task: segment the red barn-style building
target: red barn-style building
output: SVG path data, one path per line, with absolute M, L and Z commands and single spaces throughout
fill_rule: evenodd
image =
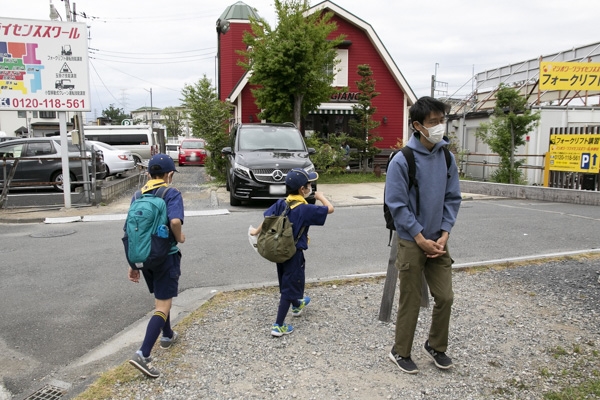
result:
M 338 29 L 330 35 L 332 39 L 342 34 L 346 35 L 344 43 L 337 48 L 339 62 L 333 85 L 337 87 L 346 89 L 346 93 L 336 95 L 304 118 L 302 130 L 306 132 L 316 131 L 325 134 L 348 133 L 348 122 L 353 116 L 352 106 L 357 102 L 356 97 L 358 91 L 356 82 L 360 80 L 358 73 L 358 65 L 368 64 L 373 72 L 373 78 L 376 83 L 375 90 L 381 94 L 373 99 L 373 106 L 377 108 L 374 118 L 379 121 L 381 125 L 373 131 L 384 139 L 376 144 L 381 149 L 389 149 L 395 146 L 398 140 L 408 140 L 408 108 L 417 100 L 415 95 L 392 58 L 370 24 L 330 1 L 324 1 L 310 8 L 311 13 L 329 11 L 335 13 L 332 19 L 337 25 Z M 218 34 L 219 81 L 218 85 L 220 99 L 229 102 L 234 106 L 233 123 L 259 122 L 258 117 L 259 110 L 251 93 L 247 73 L 236 64 L 239 57 L 235 50 L 245 50 L 242 38 L 245 31 L 251 32 L 249 16 L 258 17 L 253 8 L 240 1 L 228 7 L 217 22 L 226 20 L 230 23 L 228 31 L 224 34 Z

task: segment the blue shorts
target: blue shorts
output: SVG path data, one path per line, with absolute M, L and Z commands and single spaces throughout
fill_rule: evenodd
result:
M 154 297 L 159 300 L 165 300 L 177 297 L 178 291 L 178 283 L 181 272 L 180 271 L 181 252 L 177 252 L 169 255 L 163 264 L 151 269 L 142 269 L 142 273 L 149 289 L 150 293 L 154 293 Z
M 298 250 L 293 257 L 283 263 L 277 263 L 277 268 L 279 285 L 281 297 L 288 300 L 294 300 L 304 298 L 305 280 L 305 259 L 302 250 Z

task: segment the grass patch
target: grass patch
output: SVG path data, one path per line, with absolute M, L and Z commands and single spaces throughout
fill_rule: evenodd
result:
M 146 379 L 138 370 L 130 366 L 126 363 L 110 370 L 102 374 L 98 380 L 91 385 L 82 393 L 75 398 L 78 400 L 101 400 L 114 398 L 116 394 L 114 388 L 125 383 Z
M 587 381 L 575 386 L 567 387 L 558 392 L 551 392 L 544 394 L 544 399 L 551 400 L 571 400 L 580 399 L 595 398 L 600 397 L 600 379 Z
M 557 346 L 552 352 L 554 358 L 556 359 L 560 357 L 561 356 L 567 355 L 567 351 L 562 347 L 561 346 Z

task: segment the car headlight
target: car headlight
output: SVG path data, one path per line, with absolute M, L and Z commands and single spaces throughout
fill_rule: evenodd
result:
M 316 171 L 314 166 L 312 163 L 311 165 L 303 169 L 308 173 L 311 173 Z
M 234 172 L 240 175 L 245 177 L 250 178 L 250 169 L 236 162 L 235 164 L 234 162 Z

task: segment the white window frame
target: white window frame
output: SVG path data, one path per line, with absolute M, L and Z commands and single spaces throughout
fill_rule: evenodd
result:
M 334 78 L 331 86 L 342 87 L 347 87 L 348 85 L 349 65 L 348 61 L 349 57 L 349 53 L 348 49 L 336 49 L 337 56 L 336 57 L 336 63 L 334 73 Z

